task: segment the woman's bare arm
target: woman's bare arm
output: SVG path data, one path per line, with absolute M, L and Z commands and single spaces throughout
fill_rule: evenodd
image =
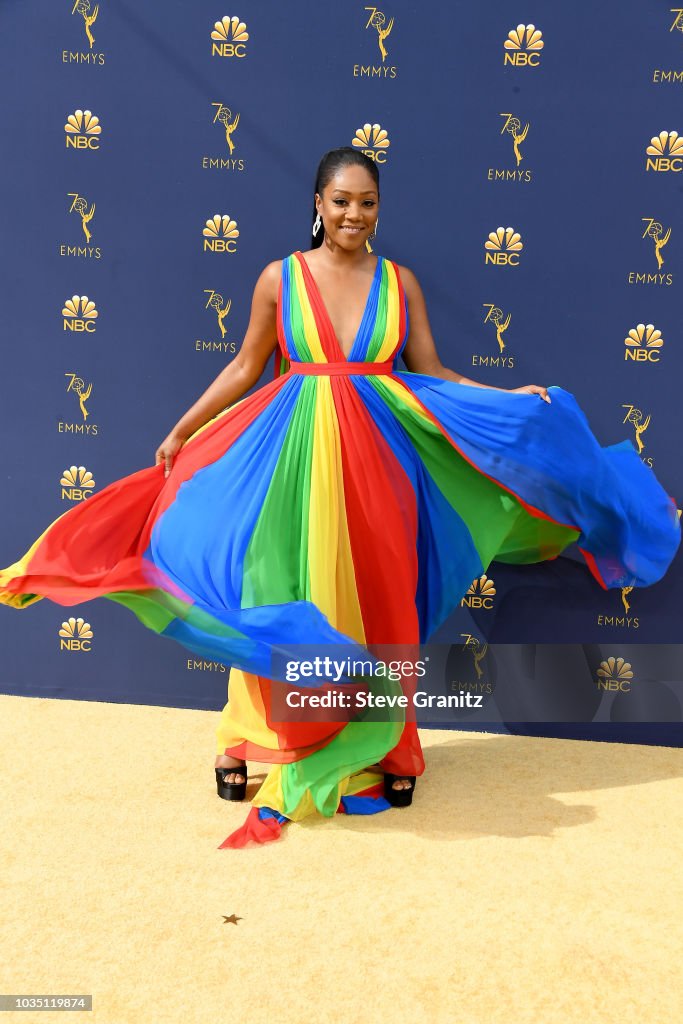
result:
M 409 319 L 409 334 L 402 355 L 408 371 L 454 381 L 461 384 L 503 391 L 510 389 L 499 388 L 472 380 L 446 367 L 441 363 L 431 331 L 423 293 L 416 276 L 407 267 L 399 266 L 399 271 L 407 299 Z M 511 390 L 529 393 L 536 393 L 550 403 L 546 388 L 534 384 Z
M 205 391 L 176 424 L 171 433 L 185 440 L 222 410 L 240 399 L 259 379 L 277 343 L 276 324 L 277 295 L 281 271 L 281 260 L 267 264 L 256 282 L 252 299 L 250 319 L 240 350 L 233 360 L 227 364 Z

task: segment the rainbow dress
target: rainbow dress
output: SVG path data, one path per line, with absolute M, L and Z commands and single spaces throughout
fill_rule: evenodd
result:
M 103 596 L 128 607 L 145 626 L 200 655 L 231 666 L 227 702 L 217 729 L 217 751 L 271 764 L 246 821 L 222 846 L 276 838 L 283 822 L 311 814 L 372 813 L 386 808 L 375 763 L 396 774 L 421 775 L 425 765 L 414 720 L 366 721 L 362 714 L 345 721 L 281 721 L 275 706 L 288 684 L 273 672 L 275 651 L 281 660 L 310 645 L 347 645 L 342 649 L 361 653 L 377 643 L 409 649 L 426 642 L 492 560 L 522 564 L 554 558 L 575 541 L 600 587 L 646 586 L 662 578 L 679 545 L 680 528 L 675 505 L 629 441 L 601 448 L 572 394 L 552 386 L 550 406 L 537 396 L 475 387 L 398 369 L 396 363 L 408 337 L 408 306 L 396 264 L 379 255 L 360 327 L 346 359 L 304 256 L 298 250 L 283 260 L 277 310 L 278 345 L 274 379 L 213 418 L 186 440 L 166 478 L 161 463 L 116 480 L 52 522 L 20 560 L 0 572 L 0 602 L 19 609 L 44 597 L 66 606 Z

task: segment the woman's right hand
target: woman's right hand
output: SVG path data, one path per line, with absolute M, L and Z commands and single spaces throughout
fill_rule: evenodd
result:
M 185 439 L 173 432 L 171 432 L 158 447 L 155 454 L 156 466 L 163 462 L 165 466 L 164 475 L 167 478 L 171 471 L 173 459 L 185 442 Z

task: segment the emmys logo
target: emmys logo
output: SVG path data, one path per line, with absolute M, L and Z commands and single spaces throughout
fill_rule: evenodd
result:
M 490 322 L 496 329 L 496 338 L 501 356 L 506 346 L 503 337 L 503 335 L 508 328 L 511 322 L 511 312 L 505 318 L 503 312 L 499 307 L 492 304 L 483 304 L 487 312 L 484 319 L 484 323 Z
M 520 169 L 520 165 L 524 159 L 520 147 L 527 137 L 529 126 L 528 121 L 523 128 L 521 120 L 510 113 L 501 113 L 500 116 L 505 119 L 500 134 L 509 134 L 512 140 L 512 148 L 516 163 L 516 169 L 504 168 L 505 169 L 489 168 L 487 174 L 488 181 L 532 181 L 532 172 L 528 169 Z
M 218 351 L 223 353 L 228 352 L 235 354 L 237 347 L 236 343 L 225 341 L 226 331 L 224 322 L 230 311 L 232 302 L 229 298 L 225 301 L 221 294 L 211 289 L 205 289 L 208 298 L 204 309 L 212 309 L 215 313 L 217 324 L 221 334 L 221 341 L 203 341 L 199 339 L 195 341 L 195 351 Z
M 447 658 L 445 669 L 445 681 L 447 689 L 451 692 L 466 692 L 477 694 L 483 699 L 484 695 L 491 695 L 494 689 L 494 685 L 488 672 L 485 659 L 488 649 L 488 645 L 469 633 L 460 633 L 462 643 L 452 645 Z M 475 584 L 480 581 L 474 580 Z
M 636 629 L 640 627 L 639 618 L 635 616 L 630 616 L 631 606 L 631 601 L 630 596 L 634 588 L 630 586 L 620 588 L 620 601 L 623 608 L 623 615 L 607 614 L 598 614 L 597 619 L 597 625 L 602 627 L 607 626 L 630 629 L 631 628 Z
M 459 634 L 464 638 L 465 642 L 463 646 L 473 657 L 474 668 L 478 679 L 481 679 L 483 675 L 481 664 L 488 650 L 488 644 L 482 642 L 477 638 L 470 634 Z
M 72 393 L 78 400 L 79 407 L 83 417 L 83 423 L 78 423 L 58 421 L 58 432 L 79 434 L 96 436 L 98 432 L 97 424 L 89 424 L 85 422 L 90 414 L 85 404 L 92 393 L 92 382 L 86 386 L 84 380 L 73 373 L 64 373 L 68 380 L 66 391 Z
M 211 49 L 211 56 L 244 58 L 247 54 L 245 45 L 249 38 L 246 24 L 235 16 L 224 16 L 221 20 L 216 22 L 211 33 L 212 44 Z
M 651 415 L 644 416 L 642 411 L 634 406 L 629 404 L 622 404 L 622 408 L 627 410 L 626 414 L 623 420 L 623 424 L 629 423 L 633 426 L 635 443 L 637 448 L 637 452 L 641 457 L 642 461 L 652 468 L 654 459 L 642 456 L 645 446 L 642 436 L 648 429 L 651 421 Z
M 658 362 L 660 357 L 660 351 L 664 343 L 660 331 L 651 324 L 639 324 L 634 328 L 630 329 L 624 341 L 625 346 L 624 357 L 626 361 L 630 360 L 641 362 Z
M 352 146 L 361 149 L 363 153 L 378 164 L 382 164 L 386 162 L 387 155 L 386 151 L 390 145 L 387 131 L 378 124 L 365 123 L 362 128 L 357 129 L 352 140 Z
M 85 33 L 91 50 L 94 44 L 95 39 L 92 33 L 92 27 L 97 19 L 99 11 L 99 4 L 96 4 L 94 9 L 91 14 L 89 0 L 76 0 L 72 9 L 72 15 L 79 13 L 83 19 Z
M 91 473 L 83 466 L 77 466 L 74 465 L 64 470 L 60 480 L 62 500 L 80 501 L 89 498 L 95 486 L 95 481 Z
M 186 661 L 186 669 L 189 671 L 199 671 L 223 673 L 227 671 L 226 666 L 222 663 L 197 659 L 188 658 Z
M 385 62 L 388 52 L 385 45 L 385 41 L 393 28 L 394 20 L 393 16 L 387 24 L 384 13 L 373 7 L 366 7 L 371 13 L 365 28 L 368 29 L 372 26 L 377 32 L 377 40 L 383 64 Z
M 675 131 L 663 131 L 653 138 L 645 150 L 648 157 L 646 161 L 646 171 L 666 172 L 670 171 L 679 172 L 683 169 L 683 138 Z
M 96 328 L 96 320 L 99 315 L 94 302 L 86 296 L 75 295 L 66 300 L 62 311 L 64 331 L 95 333 Z
M 631 664 L 627 662 L 622 658 L 612 656 L 602 661 L 597 671 L 596 685 L 599 690 L 608 691 L 631 692 L 631 682 L 634 677 Z
M 365 25 L 365 29 L 376 33 L 381 64 L 375 65 L 363 65 L 355 64 L 353 70 L 354 77 L 365 77 L 396 78 L 397 68 L 386 63 L 388 55 L 386 42 L 394 26 L 394 20 L 393 16 L 387 21 L 386 15 L 376 7 L 365 6 L 365 11 L 369 12 L 369 16 Z
M 58 633 L 60 640 L 60 649 L 72 652 L 89 652 L 92 647 L 93 631 L 89 623 L 81 617 L 71 617 L 62 623 Z
M 221 126 L 228 152 L 228 157 L 222 155 L 213 157 L 206 156 L 202 157 L 202 169 L 208 169 L 233 170 L 244 171 L 244 159 L 233 157 L 236 145 L 233 136 L 237 129 L 240 121 L 240 113 L 234 115 L 229 107 L 219 102 L 215 102 L 210 105 L 216 109 L 213 118 L 213 123 Z
M 499 227 L 496 231 L 490 233 L 485 243 L 485 265 L 491 264 L 499 266 L 516 266 L 519 262 L 519 255 L 523 247 L 520 234 L 511 227 Z
M 67 197 L 72 200 L 68 213 L 74 213 L 80 219 L 81 227 L 87 243 L 91 242 L 92 234 L 89 226 L 92 221 L 95 210 L 95 202 L 89 208 L 87 199 L 77 193 L 69 193 Z M 60 244 L 60 256 L 75 256 L 101 259 L 101 248 L 88 245 L 80 246 Z
M 240 113 L 233 115 L 230 108 L 221 102 L 215 102 L 210 105 L 216 109 L 213 118 L 213 123 L 221 126 L 228 152 L 228 157 L 222 155 L 213 157 L 206 156 L 202 157 L 202 169 L 236 170 L 240 171 L 244 170 L 244 160 L 233 156 L 236 146 L 233 136 L 237 129 L 240 121 Z
M 517 67 L 537 67 L 540 63 L 540 52 L 543 48 L 542 32 L 532 24 L 527 25 L 521 24 L 509 32 L 504 44 L 504 65 L 511 65 Z
M 221 215 L 215 214 L 211 219 L 207 220 L 202 232 L 204 237 L 203 251 L 235 253 L 239 232 L 236 221 L 232 220 L 227 214 Z
M 662 251 L 668 243 L 671 236 L 671 230 L 670 226 L 665 231 L 661 223 L 650 217 L 642 218 L 645 228 L 641 237 L 652 239 L 653 249 L 653 254 L 657 264 L 658 273 L 632 271 L 628 273 L 628 284 L 654 284 L 670 286 L 673 282 L 673 276 L 671 272 L 663 273 L 662 268 L 665 262 Z
M 683 70 L 672 70 L 654 69 L 652 81 L 655 83 L 674 83 L 678 84 L 683 83 Z M 675 15 L 674 19 L 669 28 L 670 33 L 676 31 L 683 33 L 683 8 L 673 8 L 669 11 Z
M 484 574 L 472 582 L 461 602 L 461 606 L 473 609 L 491 609 L 493 606 L 493 598 L 496 593 L 494 581 Z
M 660 271 L 664 263 L 662 255 L 662 250 L 669 241 L 671 234 L 670 226 L 663 235 L 663 226 L 658 222 L 651 218 L 641 218 L 647 225 L 642 237 L 651 237 L 654 245 L 654 254 Z
M 65 140 L 66 148 L 99 150 L 99 138 L 102 130 L 98 117 L 94 115 L 88 110 L 83 111 L 78 109 L 73 113 L 68 115 L 65 127 Z
M 511 322 L 511 315 L 509 312 L 506 317 L 502 310 L 493 304 L 484 304 L 484 309 L 487 311 L 483 323 L 490 323 L 495 330 L 499 353 L 495 356 L 472 353 L 472 366 L 497 366 L 514 368 L 514 356 L 510 354 L 502 355 L 507 346 L 503 337 Z
M 93 9 L 89 0 L 75 0 L 71 12 L 71 16 L 79 16 L 82 20 L 84 33 L 89 47 L 87 52 L 62 50 L 62 63 L 72 63 L 105 64 L 105 55 L 101 52 L 94 52 L 93 47 L 95 40 L 93 29 L 99 13 L 99 4 L 95 4 Z

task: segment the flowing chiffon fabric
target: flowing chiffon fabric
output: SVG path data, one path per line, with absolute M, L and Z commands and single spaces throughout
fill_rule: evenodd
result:
M 575 541 L 600 587 L 646 586 L 662 578 L 679 545 L 680 528 L 675 505 L 629 441 L 601 448 L 571 393 L 550 387 L 551 405 L 536 396 L 475 387 L 396 369 L 409 329 L 407 304 L 397 265 L 378 256 L 361 324 L 348 357 L 344 355 L 305 257 L 298 251 L 283 259 L 277 311 L 278 348 L 273 380 L 212 419 L 185 442 L 167 479 L 162 465 L 148 467 L 113 482 L 52 522 L 19 561 L 0 572 L 0 602 L 20 609 L 44 597 L 66 606 L 103 596 L 129 608 L 145 626 L 203 656 L 231 666 L 226 704 L 217 731 L 217 751 L 271 764 L 245 825 L 221 845 L 234 846 L 276 838 L 283 822 L 310 814 L 369 813 L 386 809 L 375 764 L 398 774 L 421 775 L 424 763 L 414 720 L 370 721 L 361 713 L 349 721 L 280 721 L 276 710 L 288 685 L 273 667 L 310 645 L 338 645 L 361 657 L 368 646 L 390 644 L 414 653 L 456 607 L 470 584 L 494 559 L 519 564 L 552 559 Z

